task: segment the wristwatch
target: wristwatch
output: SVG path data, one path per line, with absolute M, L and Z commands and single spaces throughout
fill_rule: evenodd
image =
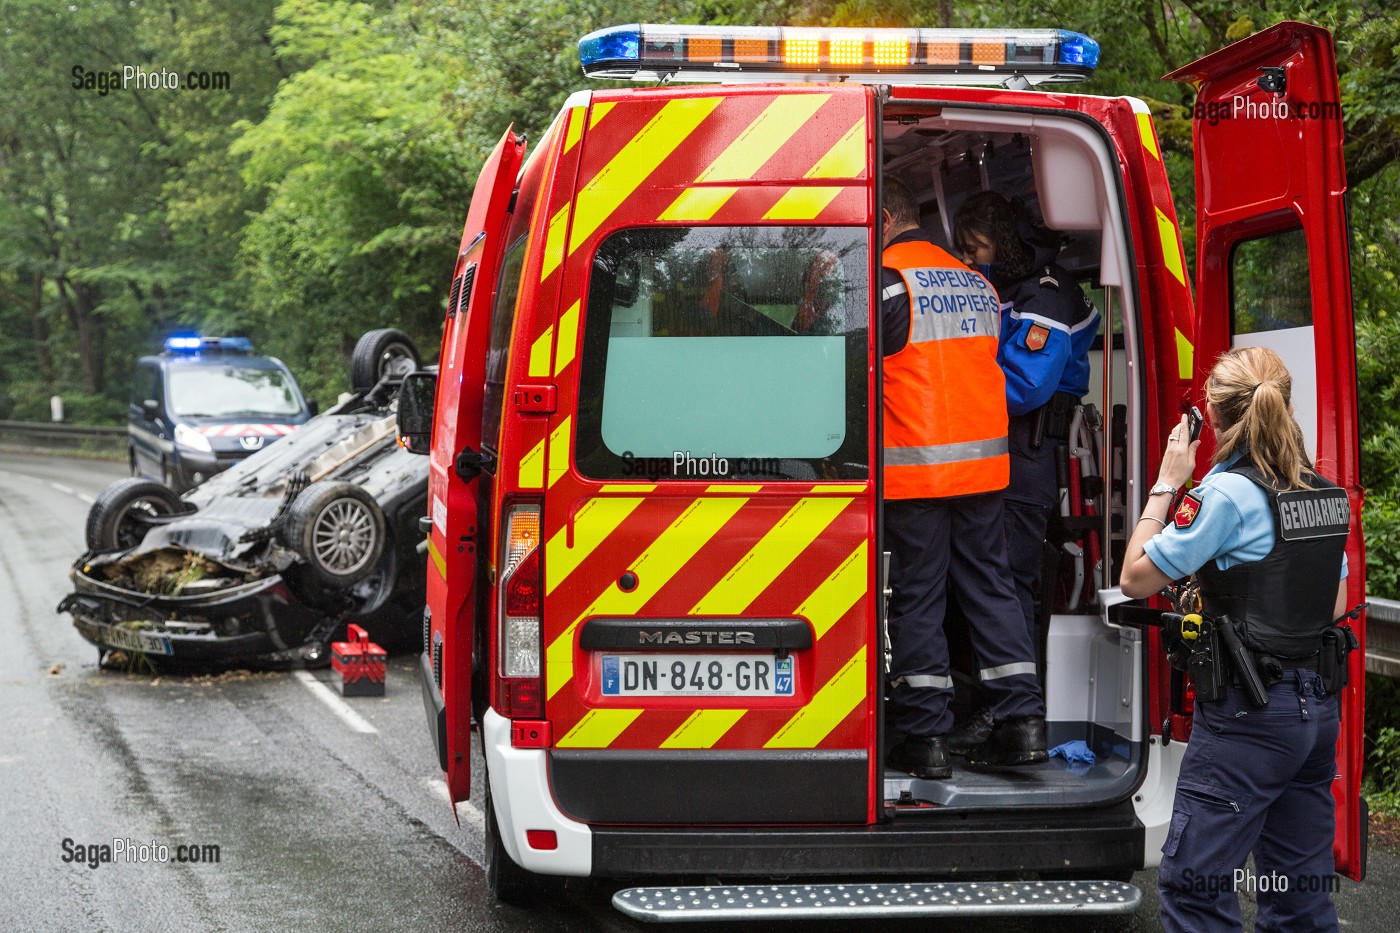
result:
M 1149 498 L 1155 496 L 1164 494 L 1173 497 L 1178 493 L 1178 488 L 1166 483 L 1159 482 L 1150 488 L 1148 495 Z

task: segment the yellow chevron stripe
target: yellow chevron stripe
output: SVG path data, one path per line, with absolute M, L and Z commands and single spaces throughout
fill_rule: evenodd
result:
M 605 102 L 593 104 L 589 122 L 590 129 L 605 117 L 615 106 L 616 102 Z
M 1160 161 L 1160 154 L 1150 114 L 1145 113 L 1136 114 L 1139 131 L 1144 147 L 1154 158 Z
M 547 228 L 545 248 L 542 259 L 540 281 L 544 282 L 563 261 L 565 250 L 571 204 L 565 203 L 550 220 Z
M 796 614 L 810 619 L 819 640 L 868 590 L 868 543 L 863 540 L 858 546 L 841 564 L 796 610 Z
M 542 438 L 519 462 L 519 486 L 524 489 L 539 489 L 543 487 L 546 443 Z
M 575 357 L 579 319 L 580 301 L 576 300 L 562 316 L 559 321 L 559 330 L 558 345 L 555 356 L 554 375 L 559 375 L 563 370 Z
M 432 564 L 443 578 L 446 579 L 446 566 L 445 559 L 441 553 L 434 544 L 430 535 L 427 539 L 427 549 Z
M 643 711 L 639 709 L 594 709 L 585 714 L 566 735 L 556 741 L 556 747 L 567 748 L 607 748 Z
M 551 433 L 549 438 L 548 465 L 548 484 L 550 488 L 568 472 L 571 456 L 571 441 L 572 415 L 565 418 Z
M 583 131 L 583 107 L 575 107 L 570 110 L 568 116 L 568 122 L 563 150 L 566 155 L 580 139 Z
M 864 484 L 820 484 L 813 486 L 811 491 L 815 493 L 819 492 L 832 493 L 855 493 L 864 492 L 866 488 Z
M 815 113 L 830 98 L 831 94 L 798 94 L 777 96 L 720 154 L 712 163 L 697 176 L 696 183 L 750 179 Z
M 739 496 L 694 500 L 676 520 L 653 541 L 630 567 L 638 575 L 638 585 L 632 592 L 623 592 L 613 583 L 562 633 L 548 646 L 546 659 L 547 681 L 547 696 L 552 698 L 573 676 L 573 633 L 583 619 L 596 615 L 632 615 L 663 587 L 739 510 L 748 500 Z M 548 550 L 546 554 L 546 572 L 551 571 Z M 553 588 L 547 581 L 547 592 Z
M 692 749 L 700 749 L 711 748 L 748 712 L 743 709 L 702 709 L 694 713 L 660 744 L 659 748 Z
M 652 491 L 656 488 L 656 484 L 640 484 L 623 483 L 619 484 L 605 484 L 599 490 L 604 493 L 613 493 L 617 492 L 632 493 L 643 493 Z
M 736 615 L 742 612 L 826 528 L 852 500 L 848 498 L 803 498 L 797 502 L 779 522 L 688 612 L 692 615 L 707 614 Z
M 788 190 L 763 217 L 769 220 L 810 220 L 817 217 L 843 189 L 842 187 L 795 187 Z
M 761 491 L 763 485 L 737 485 L 715 484 L 706 488 L 706 493 L 751 493 Z
M 863 645 L 829 682 L 820 689 L 809 704 L 800 710 L 765 744 L 765 748 L 813 748 L 820 744 L 832 730 L 853 711 L 867 695 L 866 649 Z
M 549 377 L 549 366 L 550 355 L 553 339 L 553 325 L 550 325 L 532 345 L 528 365 L 528 374 L 532 377 Z
M 739 188 L 733 187 L 686 188 L 661 214 L 659 219 L 670 221 L 708 221 L 732 196 Z
M 615 497 L 599 497 L 588 500 L 578 511 L 573 520 L 573 548 L 568 547 L 568 528 L 562 528 L 547 542 L 545 555 L 546 593 L 549 594 L 627 518 L 642 502 L 643 498 Z
M 1189 380 L 1193 373 L 1194 347 L 1188 338 L 1179 330 L 1175 330 L 1175 334 L 1178 359 L 1178 374 L 1180 379 Z
M 867 144 L 865 119 L 863 115 L 855 125 L 830 148 L 804 176 L 808 178 L 860 178 L 865 176 L 867 164 Z
M 719 104 L 721 97 L 674 99 L 665 105 L 579 193 L 576 202 L 574 228 L 569 245 L 570 254 L 587 240 L 598 228 L 695 129 Z
M 1165 267 L 1181 284 L 1185 285 L 1185 279 L 1181 258 L 1181 247 L 1175 225 L 1160 209 L 1154 206 Z

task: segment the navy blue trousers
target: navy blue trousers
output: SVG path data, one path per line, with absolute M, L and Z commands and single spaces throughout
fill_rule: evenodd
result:
M 1006 494 L 1004 523 L 1011 576 L 1024 623 L 1033 645 L 1039 644 L 1035 636 L 1035 588 L 1042 568 L 1044 544 L 1050 515 L 1058 503 L 1058 484 L 1056 475 L 1055 448 L 1062 441 L 1046 436 L 1038 449 L 1031 446 L 1032 416 L 1016 416 L 1011 419 L 1009 427 L 1010 481 Z M 1047 593 L 1041 598 L 1049 600 L 1053 596 Z
M 894 726 L 904 734 L 919 736 L 943 735 L 952 730 L 953 719 L 949 706 L 953 693 L 950 659 L 943 625 L 949 585 L 954 589 L 967 621 L 984 693 L 996 719 L 1044 714 L 1044 705 L 1036 674 L 1033 648 L 1013 591 L 1005 548 L 1002 492 L 938 499 L 886 500 L 884 506 L 885 549 L 891 552 L 889 622 L 892 652 L 890 679 Z
M 1161 919 L 1165 930 L 1195 933 L 1241 929 L 1238 891 L 1251 891 L 1257 899 L 1256 931 L 1336 931 L 1339 925 L 1329 892 L 1334 874 L 1335 805 L 1331 790 L 1339 728 L 1338 698 L 1324 695 L 1321 678 L 1311 671 L 1288 671 L 1282 681 L 1269 687 L 1269 705 L 1253 708 L 1242 688 L 1231 686 L 1224 701 L 1197 704 L 1189 745 L 1183 758 L 1173 812 L 1159 872 Z M 1254 857 L 1253 879 L 1242 870 L 1251 851 Z

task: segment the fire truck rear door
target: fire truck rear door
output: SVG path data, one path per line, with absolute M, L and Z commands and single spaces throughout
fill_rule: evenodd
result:
M 489 531 L 479 528 L 477 482 L 456 469 L 459 456 L 481 453 L 483 383 L 495 281 L 503 250 L 505 229 L 515 183 L 525 148 L 525 140 L 508 129 L 482 168 L 472 197 L 455 268 L 442 346 L 429 484 L 432 524 L 427 594 L 431 617 L 430 646 L 446 712 L 445 730 L 439 727 L 440 756 L 445 761 L 448 786 L 454 803 L 468 798 L 470 790 L 470 752 L 471 686 L 477 550 L 490 546 Z
M 1286 21 L 1167 75 L 1198 86 L 1194 127 L 1197 191 L 1197 346 L 1194 381 L 1197 393 L 1218 354 L 1233 346 L 1265 345 L 1278 351 L 1291 371 L 1295 412 L 1319 471 L 1349 491 L 1353 525 L 1348 547 L 1350 600 L 1353 605 L 1365 598 L 1360 522 L 1362 494 L 1358 482 L 1357 390 L 1339 94 L 1332 36 L 1323 28 Z M 1360 879 L 1365 818 L 1360 803 L 1364 650 L 1352 653 L 1351 684 L 1342 695 L 1342 733 L 1338 752 L 1336 861 L 1338 872 Z

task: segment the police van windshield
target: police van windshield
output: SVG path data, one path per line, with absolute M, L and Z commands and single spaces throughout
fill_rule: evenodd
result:
M 662 228 L 622 230 L 603 242 L 592 264 L 582 358 L 577 456 L 580 472 L 596 478 L 799 480 L 867 477 L 868 246 L 864 228 L 774 227 Z
M 243 415 L 294 416 L 302 411 L 301 403 L 288 377 L 280 370 L 226 366 L 201 366 L 174 366 L 168 373 L 168 396 L 172 415 L 190 417 L 213 417 Z

